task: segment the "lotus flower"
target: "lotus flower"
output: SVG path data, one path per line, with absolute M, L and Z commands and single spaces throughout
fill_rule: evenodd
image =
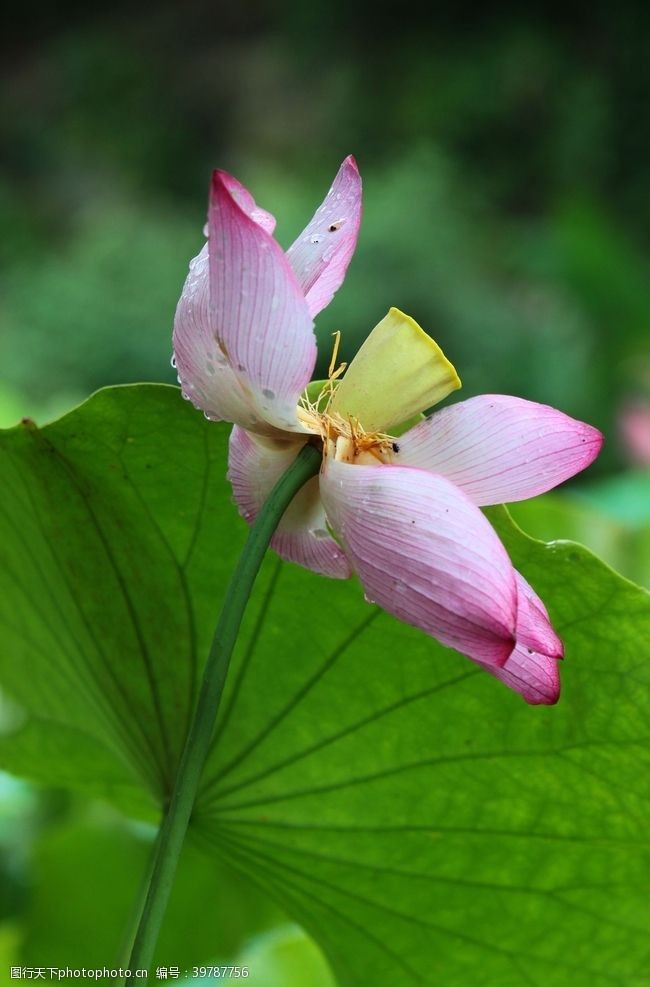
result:
M 174 331 L 174 358 L 183 392 L 210 419 L 234 422 L 229 451 L 229 477 L 240 513 L 251 523 L 274 485 L 306 442 L 317 443 L 323 450 L 322 472 L 303 487 L 285 514 L 270 544 L 281 557 L 329 577 L 347 578 L 356 570 L 369 601 L 466 655 L 532 703 L 555 703 L 559 695 L 558 661 L 563 648 L 540 598 L 512 565 L 505 549 L 479 507 L 528 498 L 548 490 L 588 466 L 599 452 L 603 438 L 597 430 L 550 407 L 509 396 L 485 395 L 454 404 L 424 419 L 422 413 L 461 385 L 456 372 L 434 341 L 410 318 L 394 308 L 373 330 L 345 372 L 332 361 L 328 382 L 308 389 L 317 357 L 313 321 L 341 284 L 356 244 L 361 212 L 361 181 L 353 157 L 345 159 L 327 196 L 302 234 L 285 254 L 272 235 L 275 221 L 231 175 L 216 170 L 211 185 L 207 243 L 194 259 L 177 308 Z

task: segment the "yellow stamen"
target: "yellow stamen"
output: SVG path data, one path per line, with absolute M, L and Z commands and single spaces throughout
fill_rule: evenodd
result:
M 306 393 L 302 395 L 298 409 L 298 416 L 302 423 L 312 432 L 319 435 L 323 443 L 323 454 L 341 461 L 370 463 L 377 461 L 384 463 L 393 461 L 394 441 L 392 435 L 375 430 L 366 430 L 356 417 L 350 415 L 343 417 L 339 412 L 331 413 L 330 407 L 338 385 L 338 379 L 345 371 L 347 364 L 343 362 L 337 368 L 337 361 L 340 344 L 341 332 L 337 330 L 334 334 L 333 354 L 328 369 L 328 377 L 314 401 Z

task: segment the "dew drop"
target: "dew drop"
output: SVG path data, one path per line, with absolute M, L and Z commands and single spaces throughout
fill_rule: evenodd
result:
M 311 531 L 312 536 L 320 539 L 329 538 L 329 534 L 327 530 L 323 528 L 316 528 Z
M 309 237 L 309 242 L 313 244 L 317 244 L 321 242 L 324 238 L 322 234 L 313 234 L 313 235 Z
M 176 369 L 176 359 L 175 354 L 173 354 L 170 361 L 172 368 Z
M 275 397 L 275 393 L 273 390 L 266 388 L 265 387 L 262 391 L 262 395 L 269 400 L 273 400 Z

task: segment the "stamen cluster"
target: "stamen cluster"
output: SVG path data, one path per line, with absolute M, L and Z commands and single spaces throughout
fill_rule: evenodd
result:
M 352 416 L 345 418 L 338 413 L 329 411 L 335 393 L 338 380 L 346 370 L 347 364 L 343 362 L 336 367 L 341 332 L 334 332 L 335 340 L 332 357 L 328 371 L 328 377 L 315 400 L 311 400 L 305 391 L 300 400 L 298 414 L 300 421 L 311 431 L 319 435 L 323 444 L 323 455 L 346 463 L 370 464 L 374 462 L 387 463 L 392 462 L 395 449 L 395 439 L 387 433 L 376 431 L 367 431 L 358 420 Z

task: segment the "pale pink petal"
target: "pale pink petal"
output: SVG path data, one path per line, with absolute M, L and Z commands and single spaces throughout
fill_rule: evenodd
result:
M 558 659 L 563 658 L 563 647 L 549 620 L 546 608 L 541 600 L 520 573 L 516 572 L 518 588 L 517 643 L 504 666 L 498 668 L 481 663 L 483 667 L 510 688 L 518 692 L 530 704 L 556 704 L 560 693 L 560 683 Z
M 547 491 L 584 469 L 596 458 L 604 440 L 598 430 L 551 407 L 505 395 L 481 395 L 443 409 L 418 424 L 399 439 L 395 463 L 427 469 L 445 476 L 464 491 L 474 503 L 483 506 L 525 499 Z
M 311 316 L 315 316 L 328 304 L 342 283 L 356 245 L 361 217 L 361 180 L 354 157 L 349 156 L 343 162 L 328 194 L 308 225 L 288 250 L 287 255 L 305 295 Z
M 252 429 L 274 431 L 272 427 L 261 421 L 255 404 L 251 401 L 250 394 L 230 367 L 214 337 L 209 308 L 208 247 L 206 243 L 199 254 L 190 263 L 190 269 L 176 310 L 173 335 L 174 361 L 184 396 L 189 399 L 212 420 L 233 421 Z
M 319 491 L 318 478 L 314 477 L 303 486 L 285 513 L 271 541 L 271 546 L 283 559 L 294 562 L 323 575 L 335 578 L 348 578 L 352 573 L 344 552 L 328 531 L 326 518 Z M 291 464 L 304 443 L 302 439 L 282 442 L 253 435 L 235 425 L 230 436 L 228 476 L 232 485 L 234 497 L 241 515 L 251 524 L 275 484 Z
M 321 479 L 321 491 L 326 513 L 335 533 L 340 536 L 347 554 L 358 573 L 368 598 L 389 612 L 473 658 L 492 664 L 504 664 L 515 643 L 517 592 L 514 571 L 506 553 L 490 524 L 468 498 L 445 478 L 420 470 L 383 465 L 363 466 L 326 459 Z
M 197 337 L 191 334 L 192 322 L 183 317 L 177 320 L 174 342 L 176 360 L 182 385 L 199 406 L 210 412 L 217 405 L 217 414 L 224 418 L 223 406 L 230 402 L 221 395 L 222 377 L 218 376 L 213 388 L 205 389 L 203 376 L 198 383 L 193 375 L 201 362 L 209 360 L 215 366 L 215 343 L 220 363 L 228 366 L 236 378 L 239 400 L 249 409 L 247 417 L 233 419 L 238 423 L 261 432 L 268 431 L 267 425 L 282 430 L 303 431 L 295 415 L 298 398 L 311 377 L 316 355 L 316 346 L 312 323 L 302 292 L 282 250 L 262 226 L 251 217 L 233 197 L 233 179 L 221 172 L 214 172 L 209 214 L 208 270 L 209 274 L 209 299 L 207 319 L 202 320 L 202 333 Z M 239 201 L 244 197 L 237 182 L 235 190 Z M 205 397 L 197 392 L 197 385 L 205 392 Z

